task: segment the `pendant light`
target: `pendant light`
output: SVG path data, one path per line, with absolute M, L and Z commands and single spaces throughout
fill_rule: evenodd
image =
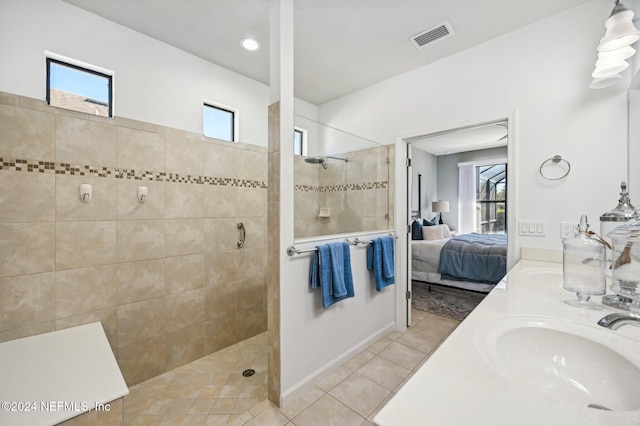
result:
M 617 83 L 620 79 L 619 74 L 630 66 L 626 60 L 635 54 L 635 50 L 630 45 L 640 40 L 640 32 L 634 25 L 632 20 L 634 15 L 632 11 L 628 10 L 619 0 L 615 0 L 615 5 L 609 17 L 605 23 L 606 30 L 597 48 L 598 52 L 598 58 L 595 69 L 592 74 L 593 80 L 589 87 L 593 89 L 598 89 L 608 87 Z
M 620 2 L 620 0 L 616 0 L 615 5 L 610 16 L 605 22 L 606 32 L 598 47 L 598 51 L 610 51 L 629 46 L 640 39 L 640 32 L 634 25 L 632 21 L 634 13 L 626 8 Z

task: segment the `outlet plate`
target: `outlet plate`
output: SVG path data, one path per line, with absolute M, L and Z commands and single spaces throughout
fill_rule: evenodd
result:
M 577 230 L 578 222 L 561 222 L 561 238 L 569 238 L 573 237 L 577 234 Z

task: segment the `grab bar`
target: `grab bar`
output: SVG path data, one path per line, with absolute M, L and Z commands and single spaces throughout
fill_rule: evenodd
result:
M 246 231 L 243 223 L 241 222 L 239 223 L 237 223 L 237 229 L 239 229 L 241 234 L 240 238 L 241 239 L 237 241 L 237 246 L 238 248 L 242 248 L 244 245 L 246 238 Z

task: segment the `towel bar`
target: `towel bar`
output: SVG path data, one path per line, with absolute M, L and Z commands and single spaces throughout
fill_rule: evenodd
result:
M 300 254 L 312 252 L 317 251 L 317 248 L 308 249 L 302 250 L 298 250 L 293 244 L 287 248 L 286 255 L 292 256 L 295 254 Z M 362 244 L 369 244 L 373 241 L 360 240 L 359 238 L 355 237 L 353 241 L 352 241 L 347 238 L 345 240 L 348 244 L 356 246 Z M 389 234 L 394 240 L 399 237 Z

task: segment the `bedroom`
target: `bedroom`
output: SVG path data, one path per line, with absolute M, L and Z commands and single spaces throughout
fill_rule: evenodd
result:
M 508 146 L 507 121 L 501 120 L 493 123 L 479 124 L 464 128 L 451 129 L 410 139 L 412 164 L 411 199 L 413 227 L 411 250 L 412 304 L 414 308 L 460 320 L 464 319 L 506 273 L 507 154 Z M 499 272 L 469 268 L 463 272 L 461 262 L 444 264 L 451 270 L 440 271 L 441 249 L 453 237 L 469 233 L 492 234 L 503 234 L 499 237 L 489 237 L 497 240 L 496 261 L 487 263 L 487 267 L 497 268 Z M 443 235 L 426 225 L 438 224 L 441 219 L 444 224 Z M 449 200 L 443 209 L 437 200 Z M 449 272 L 448 279 L 441 277 L 440 272 Z M 445 251 L 448 260 L 452 259 L 449 251 Z M 484 243 L 483 238 L 475 244 Z M 484 244 L 483 249 L 490 247 Z

